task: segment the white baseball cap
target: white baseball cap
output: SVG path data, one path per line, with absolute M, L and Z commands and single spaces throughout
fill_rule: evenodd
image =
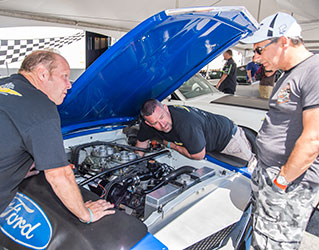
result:
M 301 27 L 291 15 L 281 12 L 277 13 L 267 17 L 260 23 L 259 27 L 256 32 L 255 32 L 250 36 L 240 41 L 246 43 L 256 43 L 273 38 L 284 36 L 289 37 L 301 37 Z

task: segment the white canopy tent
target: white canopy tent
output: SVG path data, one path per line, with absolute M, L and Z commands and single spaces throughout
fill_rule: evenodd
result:
M 57 0 L 53 1 L 49 0 L 0 0 L 0 27 L 33 26 L 57 26 L 77 28 L 118 38 L 134 27 L 149 16 L 166 9 L 190 7 L 195 6 L 244 6 L 259 22 L 265 17 L 278 11 L 282 11 L 293 15 L 301 25 L 303 29 L 303 36 L 307 47 L 314 50 L 319 49 L 319 21 L 318 17 L 319 9 L 319 0 L 313 0 L 216 0 L 212 1 L 206 0 L 126 0 L 111 1 L 101 0 L 92 0 L 88 1 L 84 0 Z M 238 48 L 245 49 L 245 46 L 239 44 Z

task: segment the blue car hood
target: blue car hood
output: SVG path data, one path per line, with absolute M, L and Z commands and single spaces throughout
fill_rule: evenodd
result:
M 66 134 L 73 131 L 92 127 L 123 123 L 134 119 L 138 116 L 139 110 L 144 101 L 150 98 L 164 99 L 182 84 L 207 64 L 228 48 L 234 45 L 240 40 L 256 30 L 257 24 L 244 7 L 199 7 L 193 8 L 166 10 L 151 17 L 141 23 L 124 36 L 94 62 L 74 83 L 63 103 L 58 107 L 61 118 L 62 132 Z

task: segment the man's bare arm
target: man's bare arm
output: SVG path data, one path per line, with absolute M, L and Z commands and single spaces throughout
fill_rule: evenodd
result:
M 251 70 L 247 70 L 248 82 L 252 82 L 252 77 Z
M 90 201 L 84 203 L 78 186 L 75 180 L 73 172 L 69 165 L 63 167 L 45 170 L 45 176 L 47 180 L 50 184 L 53 190 L 58 197 L 66 207 L 68 209 L 76 216 L 83 221 L 88 222 L 91 220 L 91 215 L 88 209 L 89 207 L 93 215 L 93 219 L 92 222 L 96 221 L 103 217 L 103 216 L 108 215 L 115 213 L 115 210 L 107 210 L 115 206 L 104 200 Z
M 291 182 L 297 178 L 307 170 L 318 156 L 319 150 L 319 108 L 312 109 L 306 110 L 303 113 L 303 131 L 301 135 L 298 139 L 292 152 L 285 165 L 281 169 L 281 174 L 285 177 L 287 181 Z
M 186 148 L 182 146 L 176 145 L 175 143 L 171 142 L 169 142 L 169 148 L 173 149 L 177 151 L 187 157 L 191 159 L 201 160 L 204 159 L 204 158 L 206 154 L 206 149 L 204 146 L 203 150 L 198 153 L 194 154 L 190 154 Z M 163 142 L 167 147 L 168 143 L 168 142 L 164 140 Z

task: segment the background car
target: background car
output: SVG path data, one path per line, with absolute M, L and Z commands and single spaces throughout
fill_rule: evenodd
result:
M 209 79 L 220 79 L 222 77 L 223 73 L 224 72 L 220 71 L 213 70 L 209 72 Z
M 247 80 L 246 75 L 247 77 L 246 65 L 241 65 L 243 66 L 237 66 L 236 76 L 236 80 L 238 84 L 247 84 Z M 220 71 L 212 70 L 213 71 L 209 71 L 207 80 L 208 79 L 220 79 L 222 77 L 223 73 L 224 72 Z M 203 76 L 205 77 L 206 76 L 206 72 Z

